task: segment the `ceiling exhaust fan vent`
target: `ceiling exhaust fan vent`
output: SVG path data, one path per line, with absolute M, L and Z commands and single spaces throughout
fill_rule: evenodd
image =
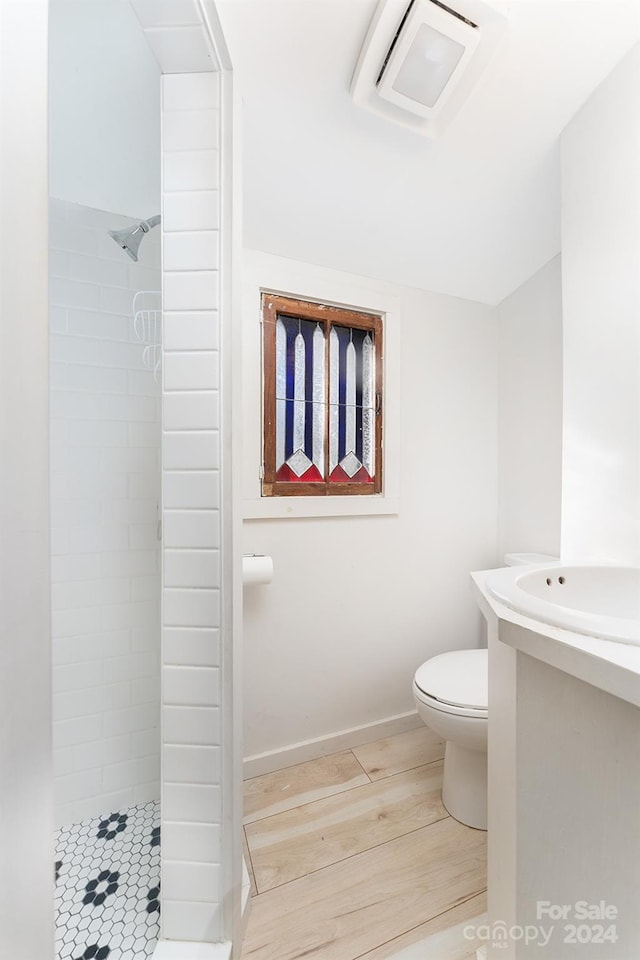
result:
M 407 8 L 400 24 L 387 53 L 376 81 L 376 86 L 380 83 L 399 36 L 402 31 L 407 18 L 414 4 L 415 0 L 411 0 Z M 474 29 L 478 29 L 478 25 L 465 17 L 439 0 L 430 0 L 428 1 L 450 14 Z
M 457 0 L 457 10 L 437 0 L 412 0 L 405 9 L 406 0 L 381 0 L 375 14 L 361 52 L 351 85 L 351 92 L 357 104 L 429 136 L 439 135 L 470 93 L 477 79 L 492 55 L 506 27 L 506 19 L 481 0 Z

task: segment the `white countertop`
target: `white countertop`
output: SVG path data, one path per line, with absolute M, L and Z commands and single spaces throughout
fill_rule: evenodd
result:
M 471 573 L 473 593 L 488 623 L 497 623 L 500 640 L 508 645 L 632 704 L 640 707 L 640 646 L 592 637 L 576 633 L 525 617 L 504 605 L 491 596 L 486 587 L 486 578 L 495 571 L 489 570 Z

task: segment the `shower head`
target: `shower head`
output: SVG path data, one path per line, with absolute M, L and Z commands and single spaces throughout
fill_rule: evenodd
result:
M 110 235 L 115 241 L 133 261 L 138 262 L 138 250 L 144 235 L 161 222 L 160 214 L 145 220 L 140 221 L 134 226 L 115 231 L 108 231 Z

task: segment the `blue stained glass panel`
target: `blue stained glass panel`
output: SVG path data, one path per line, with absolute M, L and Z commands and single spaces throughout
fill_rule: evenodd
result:
M 282 480 L 321 480 L 324 475 L 328 426 L 330 478 L 336 482 L 372 480 L 374 474 L 375 436 L 375 346 L 370 330 L 332 324 L 328 352 L 325 330 L 321 323 L 294 317 L 278 315 L 276 329 L 276 467 Z M 326 397 L 327 377 L 330 403 L 328 420 L 326 416 Z
M 277 470 L 287 464 L 298 477 L 298 470 L 314 465 L 316 472 L 323 473 L 326 427 L 324 415 L 318 410 L 320 403 L 325 407 L 325 339 L 323 329 L 318 323 L 300 318 L 278 315 L 276 327 L 276 433 Z M 314 474 L 307 479 L 322 479 Z
M 356 477 L 362 467 L 372 478 L 374 467 L 373 456 L 375 447 L 374 394 L 375 347 L 369 330 L 333 325 L 330 348 L 331 358 L 331 375 L 338 380 L 331 390 L 330 437 L 330 472 L 338 466 L 337 479 Z

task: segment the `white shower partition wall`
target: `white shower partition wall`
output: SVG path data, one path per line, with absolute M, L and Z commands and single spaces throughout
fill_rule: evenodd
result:
M 162 477 L 163 523 L 162 664 L 161 726 L 162 730 L 162 929 L 156 957 L 229 957 L 232 941 L 240 953 L 241 823 L 238 707 L 234 700 L 234 666 L 238 658 L 239 561 L 231 481 L 234 468 L 231 441 L 232 338 L 231 309 L 231 243 L 237 216 L 231 193 L 233 146 L 231 67 L 213 2 L 168 0 L 161 4 L 131 0 L 162 70 L 162 222 L 164 315 Z
M 217 940 L 222 935 L 221 837 L 220 608 L 220 497 L 218 281 L 219 168 L 214 131 L 217 135 L 219 80 L 217 73 L 166 75 L 162 78 L 163 126 L 163 218 L 165 342 L 163 407 L 164 573 L 163 612 L 163 687 L 162 704 L 164 784 L 162 798 L 163 891 L 162 930 L 167 939 Z M 197 218 L 184 217 L 184 203 L 195 202 Z M 181 149 L 203 137 L 204 147 L 196 151 Z M 195 320 L 203 329 L 196 335 L 189 328 Z

